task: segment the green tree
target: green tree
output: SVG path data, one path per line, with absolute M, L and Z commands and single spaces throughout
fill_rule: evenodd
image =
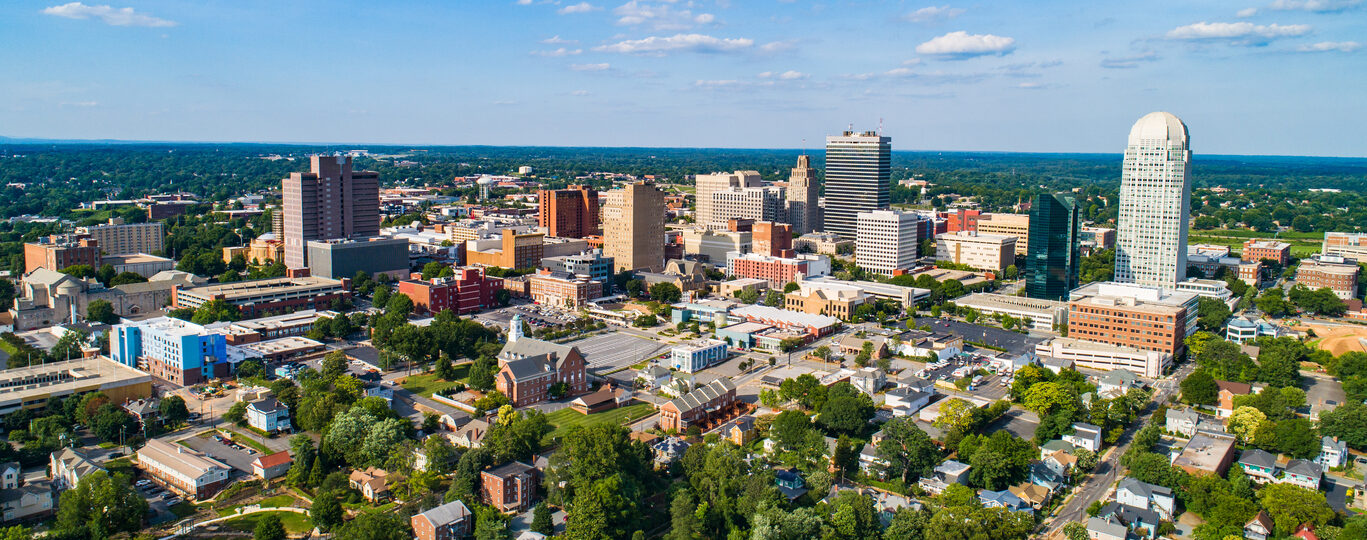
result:
M 1198 327 L 1202 330 L 1212 332 L 1218 332 L 1222 331 L 1226 320 L 1228 320 L 1232 313 L 1227 304 L 1219 299 L 1204 297 L 1198 298 Z
M 513 538 L 508 526 L 508 521 L 506 517 L 492 507 L 480 506 L 476 513 L 476 519 L 473 537 L 477 540 L 505 540 Z
M 374 511 L 363 511 L 353 519 L 336 528 L 333 538 L 337 540 L 409 540 L 414 536 L 408 520 L 402 518 L 395 513 Z
M 1180 383 L 1182 400 L 1187 403 L 1201 405 L 1214 405 L 1218 400 L 1218 387 L 1214 379 L 1206 369 L 1198 369 Z
M 844 382 L 832 386 L 817 418 L 817 422 L 827 429 L 847 434 L 856 434 L 862 430 L 873 416 L 875 408 L 871 399 L 848 383 Z
M 436 376 L 441 379 L 447 381 L 454 381 L 456 378 L 456 373 L 449 356 L 443 354 L 439 354 L 437 359 L 435 371 Z
M 240 425 L 245 425 L 246 419 L 246 412 L 247 404 L 244 402 L 235 402 L 222 417 L 224 421 Z
M 1274 521 L 1277 534 L 1281 536 L 1290 535 L 1300 524 L 1309 523 L 1315 526 L 1323 526 L 1335 517 L 1335 512 L 1328 504 L 1324 493 L 1310 490 L 1290 484 L 1274 483 L 1263 487 L 1257 494 L 1260 503 Z
M 158 406 L 159 412 L 163 422 L 173 426 L 178 425 L 188 420 L 189 412 L 185 402 L 180 396 L 172 395 L 162 399 Z
M 126 478 L 116 478 L 103 471 L 97 471 L 80 479 L 75 488 L 63 492 L 59 504 L 55 529 L 77 537 L 103 539 L 120 532 L 134 532 L 141 529 L 143 517 L 147 511 L 148 505 L 145 499 L 131 489 Z
M 191 319 L 191 322 L 202 325 L 220 321 L 236 321 L 240 319 L 241 315 L 237 307 L 224 300 L 216 299 L 205 303 L 195 310 L 194 314 Z
M 122 285 L 148 282 L 147 278 L 139 274 L 133 272 L 125 271 L 116 275 L 110 280 L 108 285 L 111 287 L 117 287 Z
M 1248 443 L 1252 441 L 1256 432 L 1267 422 L 1267 417 L 1264 413 L 1253 407 L 1245 406 L 1233 409 L 1227 422 L 1227 429 L 1243 443 Z
M 258 521 L 253 534 L 253 540 L 284 540 L 288 537 L 286 531 L 279 515 L 275 512 L 269 512 L 264 514 Z
M 554 529 L 551 512 L 545 501 L 541 501 L 534 508 L 532 520 L 530 526 L 530 530 L 549 536 L 554 533 Z
M 1321 433 L 1326 436 L 1337 437 L 1351 447 L 1358 450 L 1367 450 L 1367 406 L 1359 401 L 1349 401 L 1331 410 L 1322 412 L 1319 417 Z
M 883 425 L 884 439 L 878 443 L 876 451 L 879 458 L 884 462 L 883 475 L 890 479 L 900 479 L 909 484 L 917 480 L 932 469 L 940 461 L 940 451 L 928 435 L 909 417 L 897 417 Z
M 467 380 L 469 387 L 481 391 L 487 391 L 493 388 L 495 384 L 495 375 L 498 369 L 497 363 L 492 357 L 482 356 L 475 360 L 471 367 Z
M 107 324 L 115 324 L 119 321 L 119 317 L 115 314 L 111 303 L 106 300 L 94 300 L 89 303 L 87 307 L 87 319 Z
M 665 304 L 672 304 L 677 302 L 682 298 L 682 293 L 677 286 L 666 282 L 660 282 L 649 287 L 649 294 L 651 299 Z
M 339 377 L 347 372 L 347 358 L 345 353 L 340 350 L 335 350 L 327 354 L 322 361 L 320 366 L 322 370 L 322 374 L 325 378 L 330 380 Z

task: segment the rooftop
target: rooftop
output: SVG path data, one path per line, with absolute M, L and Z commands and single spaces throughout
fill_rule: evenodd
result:
M 8 410 L 35 398 L 51 395 L 62 396 L 95 388 L 106 389 L 141 383 L 151 384 L 152 378 L 149 374 L 116 362 L 104 355 L 59 362 L 15 368 L 0 371 L 0 410 Z
M 311 276 L 291 278 L 287 277 L 227 283 L 220 283 L 195 287 L 181 291 L 184 293 L 206 296 L 222 295 L 229 302 L 238 299 L 270 294 L 278 294 L 294 290 L 315 288 L 324 289 L 339 289 L 343 286 L 341 281 L 327 278 Z
M 1227 455 L 1233 451 L 1234 445 L 1233 437 L 1198 432 L 1188 443 L 1179 456 L 1173 461 L 1173 465 L 1189 467 L 1204 471 L 1216 472 Z
M 991 293 L 974 293 L 964 297 L 955 299 L 954 303 L 961 306 L 980 307 L 990 309 L 1007 309 L 1045 311 L 1067 309 L 1066 302 Z
M 230 467 L 202 453 L 181 445 L 174 444 L 158 439 L 150 439 L 143 448 L 138 450 L 139 461 L 154 461 L 162 465 L 192 478 L 198 478 L 215 468 L 226 469 Z

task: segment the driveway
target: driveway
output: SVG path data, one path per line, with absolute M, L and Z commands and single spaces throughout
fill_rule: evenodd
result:
M 1005 349 L 1012 354 L 1022 354 L 1032 351 L 1037 343 L 1044 342 L 1044 338 L 1036 337 L 1011 331 L 958 321 L 928 317 L 920 317 L 915 320 L 916 326 L 929 325 L 936 331 L 949 331 L 964 337 L 965 341 L 973 341 Z
M 211 437 L 191 437 L 183 441 L 191 448 L 204 453 L 211 457 L 229 465 L 238 470 L 248 475 L 252 474 L 252 463 L 258 456 L 250 454 L 243 450 L 239 450 L 218 442 Z

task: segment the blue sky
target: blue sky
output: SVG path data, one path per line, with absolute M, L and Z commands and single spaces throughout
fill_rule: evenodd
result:
M 1120 152 L 1132 122 L 1149 111 L 1169 110 L 1187 121 L 1195 153 L 1365 156 L 1367 136 L 1367 1 L 1341 0 L 932 2 L 524 0 L 375 1 L 125 0 L 82 2 L 10 0 L 0 6 L 0 136 L 169 140 L 593 146 L 817 147 L 826 134 L 882 126 L 897 150 L 976 150 L 1050 152 Z

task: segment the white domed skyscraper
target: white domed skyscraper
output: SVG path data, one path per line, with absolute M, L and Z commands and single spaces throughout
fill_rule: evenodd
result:
M 1124 157 L 1120 192 L 1115 261 L 1115 281 L 1172 288 L 1186 277 L 1187 246 L 1191 191 L 1190 172 L 1191 156 L 1187 126 L 1177 117 L 1167 112 L 1153 112 L 1139 119 L 1131 129 Z

